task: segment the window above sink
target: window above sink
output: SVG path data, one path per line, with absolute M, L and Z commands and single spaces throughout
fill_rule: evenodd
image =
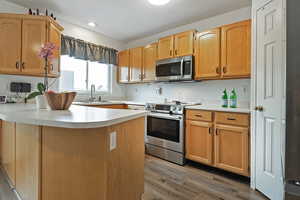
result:
M 111 68 L 109 65 L 96 62 L 92 62 L 74 58 L 67 56 L 61 56 L 61 76 L 59 80 L 59 91 L 75 91 L 79 93 L 85 94 L 90 93 L 90 88 L 93 83 L 96 87 L 96 93 L 99 94 L 107 93 L 111 92 Z

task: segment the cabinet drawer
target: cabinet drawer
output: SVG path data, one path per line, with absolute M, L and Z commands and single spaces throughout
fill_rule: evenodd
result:
M 187 110 L 186 115 L 187 113 L 187 119 L 192 120 L 204 121 L 211 122 L 212 120 L 212 112 L 208 111 L 196 110 Z
M 217 112 L 215 115 L 215 119 L 216 123 L 221 124 L 239 125 L 242 126 L 249 126 L 249 114 L 243 114 L 233 113 L 229 113 Z

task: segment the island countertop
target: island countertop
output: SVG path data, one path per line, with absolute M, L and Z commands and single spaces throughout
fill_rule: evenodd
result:
M 37 110 L 34 104 L 0 104 L 0 120 L 35 125 L 68 128 L 96 128 L 110 126 L 141 117 L 146 116 L 147 111 L 137 110 L 115 109 L 96 108 L 81 106 L 72 105 L 68 111 Z

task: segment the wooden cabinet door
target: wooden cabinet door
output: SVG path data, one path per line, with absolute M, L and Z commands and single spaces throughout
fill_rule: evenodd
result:
M 180 56 L 192 55 L 194 52 L 194 31 L 189 31 L 181 33 L 175 35 L 174 38 L 174 55 L 175 57 Z
M 16 189 L 18 193 L 23 200 L 39 200 L 40 193 L 40 189 L 41 155 L 41 128 L 38 126 L 21 124 L 17 123 L 16 126 Z
M 2 165 L 5 171 L 9 178 L 11 183 L 14 187 L 15 184 L 16 178 L 15 170 L 16 170 L 15 160 L 16 162 L 15 152 L 16 142 L 15 127 L 15 123 L 8 122 L 4 121 L 2 121 L 1 142 L 1 146 L 0 144 L 1 149 L 1 153 Z
M 0 69 L 0 73 L 9 74 L 16 74 L 20 73 L 21 55 L 21 46 L 22 20 L 19 18 L 4 18 L 0 17 Z
M 156 64 L 157 54 L 157 43 L 156 43 L 149 45 L 145 47 L 144 46 L 143 53 L 143 81 L 154 81 L 155 79 Z
M 220 47 L 221 43 L 220 30 L 218 27 L 217 29 L 215 29 L 199 33 L 197 36 L 195 48 L 196 49 L 195 54 L 196 52 L 195 61 L 195 79 L 215 79 L 220 77 L 221 57 L 221 51 Z
M 236 173 L 247 176 L 249 176 L 249 137 L 249 129 L 247 128 L 235 126 L 225 125 L 220 125 L 216 124 L 215 148 L 215 163 L 216 167 L 220 168 Z
M 142 75 L 143 53 L 143 49 L 142 47 L 138 47 L 136 48 L 130 49 L 130 82 L 140 82 L 142 79 Z
M 125 50 L 118 53 L 118 79 L 119 83 L 128 83 L 129 81 L 129 50 Z
M 38 56 L 40 49 L 46 42 L 46 22 L 45 20 L 33 19 L 23 19 L 22 34 L 22 74 L 35 75 L 43 75 L 44 71 L 44 60 Z
M 193 121 L 187 120 L 186 123 L 186 158 L 199 162 L 210 165 L 212 162 L 213 134 L 212 123 L 206 122 L 197 121 Z
M 159 39 L 158 44 L 158 59 L 163 59 L 172 58 L 174 54 L 173 49 L 174 51 L 174 36 L 169 36 L 167 37 L 166 37 Z
M 55 50 L 54 54 L 53 59 L 50 60 L 49 65 L 49 72 L 50 76 L 58 77 L 60 73 L 60 59 L 61 41 L 61 32 L 54 24 L 50 23 L 49 22 L 48 31 L 48 41 L 55 44 L 58 47 L 57 50 Z
M 250 77 L 251 68 L 250 64 L 251 54 L 251 20 L 241 22 L 224 26 L 222 28 L 222 40 L 221 44 L 222 54 L 222 76 L 225 78 L 246 77 Z

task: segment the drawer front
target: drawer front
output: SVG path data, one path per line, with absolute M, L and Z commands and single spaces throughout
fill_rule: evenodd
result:
M 187 113 L 187 119 L 191 120 L 204 121 L 211 122 L 212 120 L 212 112 L 208 111 L 196 110 L 187 110 L 186 115 Z
M 215 119 L 216 123 L 221 124 L 237 125 L 242 126 L 249 126 L 249 114 L 244 114 L 232 113 L 216 112 L 215 117 Z

